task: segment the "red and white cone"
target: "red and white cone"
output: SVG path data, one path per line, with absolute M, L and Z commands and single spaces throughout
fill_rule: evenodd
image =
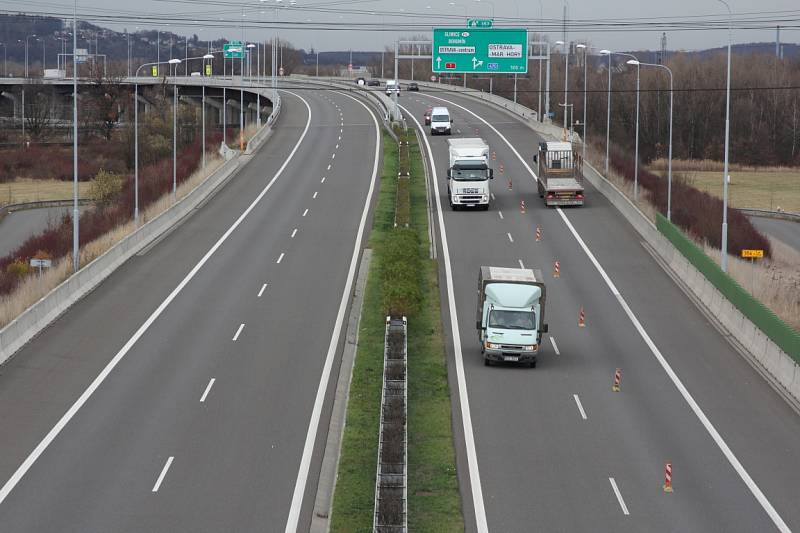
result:
M 619 392 L 620 390 L 621 376 L 621 369 L 617 368 L 615 371 L 614 380 L 612 387 L 612 391 L 615 392 Z
M 503 174 L 504 172 L 504 166 L 501 162 L 499 165 L 499 173 Z
M 578 326 L 582 328 L 586 326 L 585 319 L 585 314 L 584 309 L 585 308 L 581 307 L 579 313 L 579 315 Z
M 526 201 L 522 200 L 520 202 L 520 212 L 523 214 L 527 213 L 526 212 L 526 207 L 525 202 Z
M 672 481 L 672 464 L 669 462 L 665 464 L 665 481 L 663 487 L 664 492 L 669 493 L 673 492 Z
M 513 190 L 513 186 L 512 181 L 510 178 L 508 181 L 508 190 Z
M 542 237 L 542 232 L 540 226 L 537 226 L 536 229 L 536 242 L 540 242 Z
M 553 277 L 555 278 L 559 278 L 560 276 L 560 262 L 555 260 L 554 264 Z

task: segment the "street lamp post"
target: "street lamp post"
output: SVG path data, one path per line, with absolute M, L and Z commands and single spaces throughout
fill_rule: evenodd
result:
M 25 78 L 29 78 L 28 61 L 28 42 L 29 38 L 34 37 L 36 37 L 36 34 L 34 34 L 26 36 L 25 41 Z
M 564 125 L 565 131 L 568 126 L 567 117 L 568 95 L 568 73 L 569 49 L 568 44 L 564 41 L 556 41 L 555 45 L 563 45 L 564 49 L 565 57 L 565 67 L 564 106 Z
M 78 121 L 77 98 L 78 93 L 77 76 L 77 60 L 76 56 L 77 36 L 77 0 L 74 0 L 73 23 L 73 127 L 73 272 L 79 271 L 79 220 L 78 197 Z
M 729 162 L 729 128 L 730 106 L 731 66 L 732 13 L 730 7 L 725 0 L 716 0 L 724 5 L 728 11 L 729 17 L 728 35 L 729 39 L 727 50 L 727 74 L 725 134 L 723 184 L 723 216 L 721 246 L 721 257 L 720 261 L 723 272 L 727 272 L 727 257 L 728 253 L 727 249 L 728 233 L 727 212 L 728 208 Z
M 634 59 L 635 60 L 628 60 L 626 64 L 635 65 L 637 68 L 636 103 L 635 153 L 635 165 L 634 188 L 634 200 L 638 201 L 638 187 L 639 147 L 639 109 L 640 87 L 640 72 L 639 61 Z
M 3 77 L 7 77 L 7 57 L 6 48 L 7 48 L 5 43 L 0 43 L 0 46 L 3 46 L 4 56 L 4 68 Z
M 172 170 L 173 178 L 172 198 L 174 203 L 176 200 L 176 196 L 177 182 L 176 178 L 177 140 L 177 110 L 178 100 L 177 95 L 178 93 L 177 80 L 173 80 L 173 166 Z M 168 61 L 169 65 L 175 65 L 175 73 L 177 76 L 177 65 L 181 63 L 180 59 L 175 58 Z
M 672 142 L 673 120 L 673 74 L 670 68 L 664 65 L 640 62 L 638 62 L 638 65 L 650 67 L 662 68 L 667 71 L 670 77 L 670 100 L 669 123 L 669 138 L 668 161 L 668 188 L 667 211 L 667 219 L 671 221 L 671 196 L 672 174 Z
M 587 96 L 588 78 L 587 74 L 588 56 L 589 47 L 585 44 L 577 44 L 576 47 L 584 50 L 584 92 L 583 115 L 583 135 L 582 158 L 585 162 L 586 157 L 587 131 Z
M 201 105 L 202 109 L 202 165 L 205 170 L 206 164 L 206 121 L 205 114 L 206 110 L 205 97 L 205 80 L 203 80 L 202 89 L 202 101 Z M 208 59 L 213 60 L 213 54 L 209 53 L 203 56 L 203 75 L 205 75 L 205 60 Z

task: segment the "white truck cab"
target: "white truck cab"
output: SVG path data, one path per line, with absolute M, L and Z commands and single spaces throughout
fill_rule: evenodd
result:
M 431 135 L 442 134 L 451 135 L 451 126 L 453 121 L 447 107 L 433 107 L 431 114 L 431 120 L 430 127 Z
M 448 197 L 451 208 L 455 210 L 461 207 L 470 207 L 488 210 L 490 198 L 489 180 L 493 178 L 493 171 L 489 166 L 489 146 L 482 138 L 457 138 L 448 140 L 449 149 L 448 186 Z M 434 107 L 433 117 L 436 112 Z

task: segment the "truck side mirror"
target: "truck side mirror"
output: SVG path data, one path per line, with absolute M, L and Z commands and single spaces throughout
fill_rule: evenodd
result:
M 535 163 L 539 162 L 537 161 L 538 157 L 535 153 L 533 156 L 533 162 Z
M 449 180 L 452 176 L 452 171 L 453 170 L 449 169 L 447 171 L 447 177 Z
M 450 124 L 453 124 L 454 120 L 451 118 L 450 120 Z
M 549 330 L 549 325 L 544 323 L 542 331 L 543 333 L 547 333 Z
M 493 174 L 493 169 L 490 168 L 489 171 L 489 178 L 492 179 L 493 179 L 494 175 Z
M 476 329 L 482 329 L 482 325 L 480 320 L 476 321 Z

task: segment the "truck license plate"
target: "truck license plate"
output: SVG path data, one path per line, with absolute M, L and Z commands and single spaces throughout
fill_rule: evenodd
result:
M 504 356 L 503 359 L 507 362 L 517 362 L 519 361 L 519 357 L 517 356 Z

